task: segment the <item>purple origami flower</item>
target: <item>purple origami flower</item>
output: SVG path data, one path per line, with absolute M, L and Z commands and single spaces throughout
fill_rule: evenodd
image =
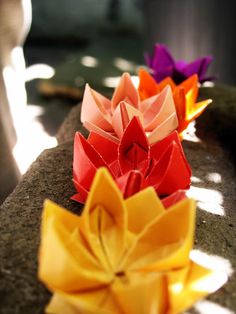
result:
M 197 74 L 200 82 L 208 81 L 215 79 L 212 77 L 205 77 L 209 65 L 213 59 L 210 55 L 202 58 L 196 59 L 195 61 L 188 63 L 182 60 L 176 61 L 174 59 L 170 53 L 165 45 L 161 44 L 155 44 L 154 49 L 152 57 L 146 53 L 145 58 L 147 64 L 150 68 L 152 70 L 152 74 L 156 81 L 160 82 L 167 77 L 171 77 L 177 85 L 192 75 Z

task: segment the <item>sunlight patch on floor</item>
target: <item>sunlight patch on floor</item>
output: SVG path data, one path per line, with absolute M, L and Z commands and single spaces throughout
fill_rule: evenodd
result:
M 228 276 L 230 277 L 233 273 L 234 271 L 230 261 L 220 256 L 216 255 L 211 255 L 204 252 L 198 249 L 195 249 L 191 251 L 190 255 L 191 259 L 195 261 L 197 263 L 207 268 L 213 269 L 217 271 L 223 272 Z
M 203 300 L 199 302 L 193 307 L 197 310 L 197 312 L 200 314 L 234 314 L 234 312 L 216 303 L 207 300 Z
M 187 128 L 183 133 L 183 138 L 184 140 L 192 142 L 197 143 L 201 142 L 201 140 L 198 136 L 197 138 L 196 131 L 196 126 L 195 128 L 196 122 L 194 121 L 190 123 Z
M 194 198 L 197 202 L 197 206 L 201 209 L 213 214 L 223 216 L 225 215 L 225 211 L 223 207 L 223 197 L 222 193 L 218 191 L 213 189 L 203 188 L 192 186 L 191 186 L 189 191 L 186 193 L 188 197 Z

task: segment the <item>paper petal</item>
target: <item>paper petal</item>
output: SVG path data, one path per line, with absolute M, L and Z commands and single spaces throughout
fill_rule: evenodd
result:
M 90 144 L 86 140 L 78 131 L 75 135 L 74 146 L 73 172 L 74 179 L 87 190 L 89 190 L 97 168 L 103 166 L 107 166 L 106 162 L 102 158 Z
M 126 267 L 133 270 L 165 271 L 174 268 L 182 267 L 188 264 L 189 254 L 193 244 L 193 240 L 195 221 L 195 202 L 190 199 L 185 199 L 170 208 L 148 225 L 139 236 L 135 245 L 130 249 L 130 253 L 125 263 Z
M 123 101 L 116 107 L 112 119 L 112 124 L 115 131 L 118 137 L 121 138 L 124 132 L 124 131 L 134 116 L 138 117 L 142 125 L 143 123 L 143 117 L 140 111 L 134 107 Z
M 149 143 L 152 144 L 154 144 L 164 139 L 165 138 L 172 132 L 177 128 L 178 124 L 178 120 L 175 112 L 171 115 L 153 130 L 147 135 Z
M 96 174 L 85 205 L 83 215 L 84 227 L 87 235 L 89 235 L 88 241 L 95 255 L 99 258 L 105 257 L 112 268 L 116 266 L 120 259 L 124 249 L 125 241 L 125 230 L 127 227 L 127 218 L 122 195 L 119 189 L 106 168 L 100 168 Z M 90 219 L 89 217 L 95 210 L 93 224 L 90 223 Z M 102 255 L 101 248 L 103 251 L 103 257 Z M 100 244 L 102 240 L 103 245 Z
M 133 274 L 124 284 L 121 279 L 120 282 L 116 282 L 112 287 L 112 290 L 122 310 L 118 313 L 131 314 L 156 313 L 160 314 L 162 313 L 166 313 L 167 302 L 164 281 L 164 277 L 160 274 L 141 274 L 137 275 Z
M 159 198 L 157 198 L 155 190 L 150 187 L 132 196 L 125 201 L 128 211 L 128 229 L 133 233 L 137 234 L 141 232 L 145 227 L 148 224 L 158 216 L 164 213 L 165 210 Z
M 121 170 L 123 174 L 131 170 L 140 170 L 142 173 L 149 163 L 149 155 L 148 157 L 149 146 L 147 138 L 141 125 L 137 117 L 134 117 L 126 128 L 120 143 L 119 148 L 119 162 Z
M 117 159 L 118 149 L 118 145 L 112 141 L 94 132 L 92 132 L 89 134 L 88 141 L 96 150 L 102 157 L 106 162 L 109 165 Z
M 153 185 L 159 195 L 167 195 L 171 194 L 179 189 L 188 189 L 190 185 L 191 181 L 191 172 L 189 172 L 189 168 L 186 160 L 184 156 L 180 153 L 177 143 L 173 142 L 162 156 L 155 166 L 147 179 L 148 185 Z M 159 183 L 157 179 L 157 184 L 155 184 L 155 178 L 159 178 Z M 161 172 L 161 178 L 159 172 Z
M 85 203 L 87 196 L 89 191 L 84 188 L 80 183 L 79 185 L 79 182 L 74 179 L 73 178 L 73 182 L 76 189 L 78 193 L 74 194 L 71 198 L 73 200 L 83 204 L 84 203 Z
M 112 314 L 117 313 L 117 309 L 119 305 L 118 305 L 109 289 L 105 287 L 95 290 L 91 290 L 78 294 L 61 294 L 56 293 L 52 298 L 49 304 L 46 309 L 46 313 L 51 314 L 76 314 L 80 313 L 87 314 Z
M 186 195 L 186 191 L 184 190 L 178 190 L 177 192 L 173 193 L 170 195 L 166 197 L 161 200 L 163 205 L 166 209 L 172 206 L 178 202 L 186 198 L 187 197 Z
M 125 199 L 136 193 L 140 191 L 143 187 L 144 178 L 142 173 L 136 170 L 132 170 L 121 176 L 116 179 L 116 182 L 122 192 L 123 195 Z
M 154 103 L 152 103 L 150 107 L 144 112 L 144 121 L 145 129 L 147 132 L 152 130 L 165 121 L 170 116 L 176 112 L 171 90 L 169 86 L 166 86 L 162 91 L 156 98 Z
M 142 69 L 140 69 L 139 72 L 139 84 L 138 89 L 141 100 L 143 100 L 152 96 L 156 94 L 160 91 L 155 81 L 152 77 L 146 70 Z
M 42 220 L 41 241 L 39 259 L 39 278 L 45 282 L 50 287 L 59 291 L 60 290 L 71 293 L 86 289 L 99 287 L 110 281 L 109 275 L 107 275 L 102 266 L 94 256 L 90 254 L 82 244 L 80 238 L 79 228 L 81 224 L 81 218 L 69 212 L 50 201 L 45 201 L 44 210 Z
M 112 131 L 111 121 L 111 117 L 108 113 L 108 109 L 110 105 L 110 101 L 106 98 L 100 94 L 90 88 L 88 84 L 87 84 L 85 88 L 81 111 L 81 120 L 83 124 L 85 121 L 89 121 L 95 124 L 106 131 Z
M 114 92 L 111 102 L 112 102 L 112 106 L 113 110 L 114 111 L 118 104 L 122 101 L 124 101 L 137 108 L 138 108 L 139 104 L 139 96 L 137 91 L 132 82 L 129 74 L 125 72 L 122 76 L 118 85 Z
M 213 292 L 225 283 L 226 279 L 226 276 L 220 272 L 218 273 L 209 269 L 207 269 L 193 262 L 192 261 L 186 269 L 178 270 L 168 273 L 168 279 L 170 298 L 170 306 L 173 313 L 179 313 L 184 311 L 193 305 L 195 302 Z

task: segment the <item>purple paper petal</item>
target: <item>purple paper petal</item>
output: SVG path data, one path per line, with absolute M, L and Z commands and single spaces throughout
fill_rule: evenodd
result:
M 180 60 L 175 63 L 175 68 L 179 71 L 181 72 L 186 66 L 187 65 L 186 61 L 182 60 Z
M 163 69 L 170 68 L 174 67 L 175 63 L 174 60 L 171 55 L 166 46 L 162 44 L 156 44 L 154 48 L 153 63 L 153 67 L 159 69 L 157 68 Z
M 182 71 L 186 78 L 189 77 L 194 74 L 198 74 L 199 80 L 201 83 L 204 79 L 204 77 L 208 68 L 209 65 L 213 58 L 209 56 L 208 56 L 196 60 L 188 64 Z
M 177 85 L 182 82 L 193 74 L 197 74 L 201 83 L 212 78 L 208 77 L 205 77 L 208 68 L 210 63 L 211 63 L 213 58 L 210 56 L 203 57 L 196 60 L 192 62 L 188 63 L 186 61 L 182 60 L 175 61 L 166 46 L 162 44 L 156 44 L 154 47 L 152 56 L 146 53 L 145 58 L 146 64 L 150 67 L 153 77 L 158 83 L 167 77 L 171 77 Z

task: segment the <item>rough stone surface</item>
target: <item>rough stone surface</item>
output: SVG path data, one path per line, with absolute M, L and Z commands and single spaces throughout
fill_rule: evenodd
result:
M 48 198 L 70 209 L 80 212 L 80 207 L 68 198 L 74 193 L 73 185 L 71 180 L 72 176 L 72 141 L 56 148 L 44 152 L 31 167 L 13 193 L 9 196 L 0 209 L 0 283 L 0 298 L 1 300 L 0 313 L 5 314 L 21 313 L 19 314 L 43 313 L 43 309 L 48 299 L 49 295 L 46 290 L 37 280 L 37 256 L 39 241 L 39 231 L 42 207 L 44 199 Z
M 210 87 L 201 89 L 201 98 L 212 98 L 213 102 L 208 108 L 204 115 L 204 119 L 200 119 L 201 126 L 199 123 L 199 128 L 204 128 L 207 132 L 211 131 L 215 133 L 220 141 L 232 152 L 232 157 L 234 158 L 234 162 L 236 162 L 236 147 L 234 141 L 236 134 L 236 88 L 223 85 L 218 85 L 217 87 L 211 88 Z
M 9 196 L 0 209 L 0 271 L 0 294 L 1 304 L 0 313 L 7 314 L 22 313 L 26 314 L 37 313 L 43 313 L 43 309 L 49 298 L 49 294 L 43 286 L 37 281 L 37 256 L 39 241 L 39 230 L 43 199 L 49 198 L 63 206 L 79 213 L 81 208 L 68 198 L 75 192 L 71 181 L 72 175 L 72 142 L 74 130 L 81 129 L 77 115 L 79 110 L 79 106 L 74 108 L 72 112 L 64 123 L 58 135 L 60 145 L 56 148 L 44 152 L 32 166 L 14 192 Z M 186 154 L 192 168 L 194 178 L 191 190 L 199 193 L 195 196 L 200 199 L 197 213 L 196 236 L 195 247 L 207 253 L 224 258 L 231 266 L 236 271 L 236 213 L 234 204 L 236 200 L 236 188 L 234 167 L 227 153 L 215 136 L 214 129 L 206 129 L 207 117 L 205 113 L 198 124 L 201 128 L 197 134 L 201 141 L 197 143 L 187 142 L 183 143 Z M 216 293 L 210 296 L 209 300 L 233 311 L 236 311 L 236 274 L 234 273 L 226 285 Z M 213 212 L 221 211 L 221 217 Z
M 83 127 L 80 121 L 81 103 L 79 104 L 73 108 L 72 108 L 70 112 L 60 127 L 57 134 L 57 140 L 59 144 L 69 141 L 73 141 L 75 133 L 77 131 L 81 132 L 84 136 L 88 135 L 88 131 L 84 128 Z

